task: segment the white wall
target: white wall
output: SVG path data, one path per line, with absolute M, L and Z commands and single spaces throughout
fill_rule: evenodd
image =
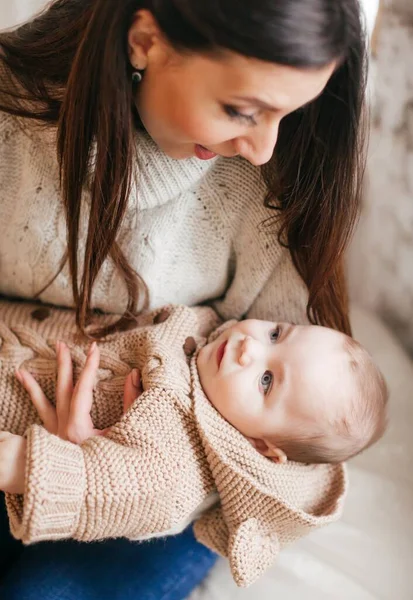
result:
M 367 29 L 368 27 L 369 34 L 371 34 L 373 30 L 378 10 L 380 0 L 362 0 L 362 4 L 366 15 Z
M 1 29 L 13 26 L 26 20 L 34 13 L 43 7 L 47 3 L 46 0 L 1 0 L 0 9 L 0 29 Z

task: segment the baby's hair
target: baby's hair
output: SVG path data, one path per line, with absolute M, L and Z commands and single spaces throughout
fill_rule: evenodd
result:
M 303 432 L 294 439 L 276 440 L 276 445 L 285 453 L 289 460 L 307 463 L 336 463 L 343 462 L 357 455 L 379 440 L 385 432 L 387 424 L 387 416 L 388 390 L 384 377 L 367 351 L 356 341 L 349 336 L 345 336 L 344 344 L 349 358 L 349 367 L 355 383 L 353 395 L 338 418 L 328 424 L 330 431 L 319 431 L 306 434 Z

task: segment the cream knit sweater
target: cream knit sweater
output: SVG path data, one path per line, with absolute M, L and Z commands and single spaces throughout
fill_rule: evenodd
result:
M 218 159 L 204 162 L 195 158 L 181 161 L 168 158 L 144 132 L 136 133 L 138 155 L 135 185 L 130 196 L 127 213 L 118 240 L 131 265 L 142 275 L 149 288 L 151 309 L 170 303 L 194 305 L 210 301 L 224 320 L 245 315 L 259 318 L 289 320 L 299 323 L 305 321 L 306 289 L 292 265 L 289 253 L 278 244 L 276 224 L 264 221 L 278 213 L 263 206 L 265 192 L 259 170 L 242 159 Z M 25 122 L 0 112 L 0 294 L 30 299 L 56 274 L 66 247 L 65 219 L 60 193 L 54 129 L 42 129 L 33 122 Z M 95 307 L 121 314 L 126 304 L 126 290 L 111 261 L 107 259 L 98 277 L 92 300 Z M 73 306 L 68 265 L 40 297 L 42 301 L 61 306 Z M 83 255 L 87 217 L 84 210 L 81 227 L 80 260 Z M 89 191 L 84 189 L 85 209 L 89 202 Z
M 340 513 L 346 482 L 343 467 L 328 465 L 276 465 L 256 452 L 244 437 L 220 416 L 203 393 L 198 377 L 195 355 L 189 360 L 191 335 L 201 344 L 204 335 L 219 323 L 215 314 L 210 308 L 192 309 L 180 306 L 142 316 L 136 329 L 109 337 L 101 342 L 101 366 L 94 394 L 93 419 L 97 428 L 112 426 L 104 437 L 93 437 L 78 446 L 62 440 L 38 425 L 26 393 L 13 376 L 14 369 L 23 364 L 36 376 L 50 399 L 54 401 L 56 366 L 54 347 L 57 339 L 64 339 L 71 347 L 78 373 L 85 359 L 86 346 L 76 341 L 77 335 L 72 311 L 36 309 L 35 305 L 2 301 L 0 307 L 0 428 L 19 433 L 28 432 L 25 495 L 6 495 L 12 533 L 27 543 L 50 539 L 74 538 L 83 541 L 122 536 L 139 539 L 179 532 L 196 518 L 195 533 L 199 540 L 229 559 L 233 577 L 238 585 L 250 585 L 273 562 L 280 548 L 316 527 L 336 519 Z M 122 389 L 126 373 L 136 365 L 141 370 L 144 391 L 125 415 L 121 415 Z

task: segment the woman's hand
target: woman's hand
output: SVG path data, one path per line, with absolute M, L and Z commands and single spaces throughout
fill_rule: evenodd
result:
M 26 438 L 6 432 L 0 432 L 0 491 L 16 494 L 24 494 L 25 473 L 26 451 Z
M 73 375 L 71 355 L 68 347 L 62 342 L 57 342 L 57 350 L 58 370 L 56 392 L 56 408 L 51 404 L 34 378 L 27 370 L 23 369 L 16 371 L 16 376 L 28 393 L 47 431 L 73 443 L 80 444 L 87 439 L 96 435 L 103 435 L 106 430 L 99 430 L 94 427 L 90 414 L 93 401 L 93 389 L 99 364 L 100 354 L 98 346 L 95 342 L 91 345 L 85 365 L 75 386 L 73 388 Z M 124 390 L 124 412 L 126 412 L 134 401 L 142 392 L 138 370 L 133 370 L 126 378 Z

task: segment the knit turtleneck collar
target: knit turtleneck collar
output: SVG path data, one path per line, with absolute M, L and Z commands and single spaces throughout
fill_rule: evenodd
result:
M 197 184 L 209 170 L 216 160 L 204 161 L 194 158 L 179 160 L 170 158 L 160 149 L 149 135 L 143 131 L 138 131 L 135 136 L 137 148 L 137 162 L 134 172 L 134 179 L 128 204 L 129 210 L 146 210 L 165 204 L 182 193 L 186 192 Z

